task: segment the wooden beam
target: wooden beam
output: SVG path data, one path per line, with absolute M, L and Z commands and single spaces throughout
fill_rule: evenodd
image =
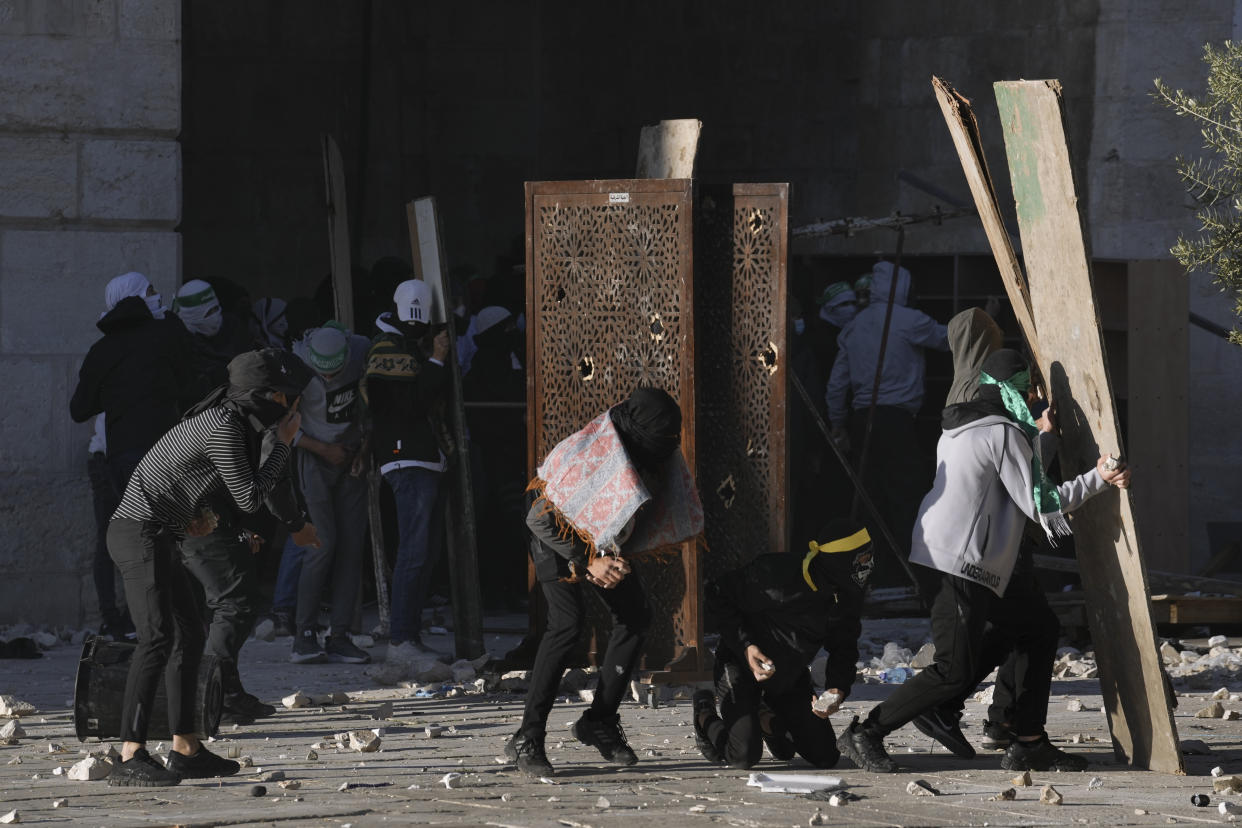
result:
M 1152 595 L 1153 616 L 1156 623 L 1179 624 L 1236 624 L 1242 621 L 1242 598 L 1186 596 L 1180 595 Z
M 482 607 L 479 583 L 476 528 L 468 434 L 466 424 L 461 370 L 457 360 L 456 333 L 452 311 L 448 303 L 451 296 L 436 203 L 433 197 L 423 197 L 407 203 L 407 221 L 416 276 L 429 284 L 433 293 L 432 322 L 445 324 L 449 337 L 448 371 L 450 383 L 447 413 L 455 449 L 446 474 L 448 490 L 444 506 L 454 622 L 455 647 L 457 658 L 473 658 L 485 653 L 482 629 Z
M 348 205 L 342 156 L 338 145 L 331 135 L 323 134 L 321 138 L 321 148 L 324 166 L 326 201 L 329 229 L 329 246 L 335 320 L 352 330 L 354 326 L 353 309 L 351 252 L 348 222 Z
M 694 169 L 702 122 L 696 119 L 661 120 L 658 124 L 641 127 L 635 179 L 690 179 L 694 177 Z
M 1093 467 L 1100 453 L 1123 454 L 1093 288 L 1088 243 L 1072 171 L 1059 82 L 1053 81 L 1020 81 L 995 84 L 1028 276 L 1032 311 L 1039 336 L 1041 367 L 1058 410 L 1062 437 L 1059 462 L 1066 475 Z M 1094 498 L 1074 513 L 1072 520 L 1081 575 L 1088 596 L 1087 615 L 1097 650 L 1101 687 L 1117 757 L 1137 766 L 1170 773 L 1183 773 L 1183 765 L 1161 660 L 1155 645 L 1155 630 L 1131 496 L 1127 491 L 1111 490 Z M 1140 471 L 1134 485 L 1160 487 L 1161 480 L 1143 478 Z
M 1003 281 L 1009 299 L 1023 336 L 1037 364 L 1044 364 L 1040 357 L 1036 323 L 1032 312 L 1028 284 L 1019 264 L 1002 216 L 992 180 L 984 154 L 976 120 L 968 100 L 942 79 L 933 76 L 932 85 L 962 165 L 965 176 Z

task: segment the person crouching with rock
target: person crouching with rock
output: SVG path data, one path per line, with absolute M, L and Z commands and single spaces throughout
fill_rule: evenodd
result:
M 868 530 L 841 518 L 822 528 L 804 557 L 784 553 L 762 554 L 742 567 L 709 582 L 706 589 L 707 609 L 721 635 L 714 666 L 716 690 L 697 690 L 693 703 L 696 743 L 706 760 L 740 769 L 752 768 L 760 759 L 765 741 L 775 759 L 790 760 L 796 752 L 817 768 L 832 768 L 840 757 L 829 717 L 848 695 L 855 678 L 864 591 L 874 565 L 874 554 Z M 822 647 L 828 652 L 824 696 L 817 699 L 807 667 Z M 716 708 L 717 695 L 721 703 L 719 715 Z
M 1127 488 L 1131 480 L 1128 468 L 1101 456 L 1094 468 L 1058 486 L 1045 476 L 1043 455 L 1052 449 L 1039 435 L 1049 436 L 1054 423 L 1045 416 L 1037 426 L 1027 405 L 1030 371 L 1021 353 L 1001 348 L 984 359 L 978 393 L 972 400 L 944 408 L 934 485 L 921 504 L 913 535 L 911 561 L 938 571 L 941 583 L 929 614 L 936 661 L 898 688 L 860 723 L 856 717 L 838 740 L 838 748 L 860 767 L 871 772 L 896 772 L 900 769 L 883 747 L 883 737 L 919 716 L 960 698 L 977 684 L 990 624 L 1011 643 L 1016 654 L 1025 661 L 1016 690 L 1011 725 L 1015 735 L 1000 763 L 1005 770 L 1080 771 L 1087 767 L 1086 758 L 1059 750 L 1044 732 L 1057 637 L 1048 635 L 1048 623 L 1056 623 L 1041 592 L 1028 588 L 1009 592 L 1027 519 L 1039 521 L 1050 539 L 1071 534 L 1065 515 L 1112 486 Z
M 651 613 L 643 585 L 626 558 L 669 548 L 702 533 L 703 513 L 694 482 L 680 449 L 682 418 L 680 409 L 668 392 L 645 386 L 555 446 L 539 467 L 530 488 L 538 494 L 525 520 L 532 533 L 531 557 L 548 606 L 547 626 L 535 657 L 521 727 L 505 746 L 505 752 L 521 772 L 538 777 L 554 774 L 544 749 L 547 721 L 568 659 L 581 632 L 585 614 L 584 592 L 591 592 L 604 602 L 612 618 L 612 630 L 599 667 L 599 684 L 590 707 L 575 724 L 572 732 L 581 743 L 596 747 L 607 762 L 627 767 L 638 761 L 622 730 L 618 710 L 641 655 Z
M 182 537 L 208 534 L 215 527 L 214 513 L 202 505 L 223 490 L 243 513 L 255 513 L 282 476 L 290 452 L 289 444 L 301 424 L 296 402 L 311 375 L 296 357 L 271 349 L 241 354 L 229 363 L 229 383 L 199 405 L 205 409 L 173 426 L 142 458 L 131 477 L 107 530 L 108 549 L 123 576 L 138 640 L 127 678 L 122 713 L 122 761 L 108 778 L 113 786 L 173 786 L 184 778 L 207 778 L 236 774 L 240 764 L 212 753 L 202 744 L 194 722 L 197 675 L 205 640 L 189 575 L 178 558 L 177 546 Z M 161 675 L 165 681 L 172 748 L 165 767 L 144 749 L 148 724 Z M 275 425 L 277 441 L 266 460 L 259 465 L 259 434 Z

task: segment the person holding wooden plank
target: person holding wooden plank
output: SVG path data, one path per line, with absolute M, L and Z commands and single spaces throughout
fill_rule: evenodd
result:
M 394 308 L 375 320 L 380 330 L 369 351 L 361 389 L 371 422 L 373 459 L 394 493 L 398 525 L 398 550 L 392 577 L 390 641 L 385 660 L 367 673 L 380 684 L 393 684 L 406 676 L 420 660 L 439 655 L 422 644 L 420 626 L 435 552 L 441 539 L 442 514 L 439 505 L 440 482 L 447 462 L 430 414 L 447 395 L 449 378 L 445 365 L 450 351 L 447 330 L 434 334 L 430 356 L 424 350 L 423 340 L 431 334 L 432 291 L 425 281 L 413 279 L 399 283 L 393 295 Z
M 706 760 L 739 769 L 751 768 L 761 758 L 764 741 L 776 759 L 790 760 L 796 752 L 817 768 L 832 768 L 840 758 L 829 717 L 846 698 L 855 679 L 864 592 L 875 561 L 868 530 L 843 518 L 823 526 L 803 557 L 782 552 L 760 555 L 744 566 L 706 584 L 707 608 L 721 634 L 714 661 L 715 689 L 695 692 L 693 704 L 696 741 Z M 828 651 L 823 699 L 814 692 L 807 666 L 822 648 Z
M 537 494 L 525 520 L 533 535 L 530 554 L 548 606 L 547 627 L 539 643 L 521 725 L 505 746 L 505 754 L 524 773 L 539 777 L 553 775 L 544 747 L 547 722 L 565 666 L 579 637 L 585 616 L 584 593 L 590 591 L 605 604 L 614 621 L 606 649 L 600 656 L 599 685 L 589 708 L 572 728 L 578 741 L 597 748 L 607 762 L 627 767 L 638 760 L 626 739 L 617 711 L 640 659 L 651 615 L 645 589 L 626 558 L 650 552 L 671 551 L 702 532 L 703 515 L 694 482 L 680 449 L 682 418 L 680 407 L 665 390 L 640 386 L 629 397 L 556 445 L 544 460 L 529 488 Z
M 860 723 L 856 717 L 838 740 L 838 748 L 860 767 L 872 772 L 898 772 L 898 765 L 883 748 L 884 737 L 921 714 L 959 698 L 977 683 L 988 622 L 1002 630 L 1026 664 L 1015 700 L 1012 727 L 1016 736 L 1001 761 L 1007 770 L 1084 770 L 1087 761 L 1053 746 L 1044 730 L 1056 642 L 1045 634 L 1047 604 L 1037 590 L 1009 591 L 1027 518 L 1038 521 L 1050 538 L 1071 534 L 1064 515 L 1110 487 L 1129 487 L 1130 470 L 1107 456 L 1100 457 L 1095 468 L 1057 487 L 1046 478 L 1040 430 L 1052 428 L 1046 417 L 1038 428 L 1026 403 L 1031 379 L 1026 360 L 1016 351 L 1001 348 L 984 361 L 979 394 L 971 401 L 947 407 L 942 417 L 943 432 L 938 445 L 936 482 L 921 504 L 912 541 L 911 561 L 940 572 L 941 584 L 931 610 L 931 627 L 936 651 L 934 663 L 902 685 Z

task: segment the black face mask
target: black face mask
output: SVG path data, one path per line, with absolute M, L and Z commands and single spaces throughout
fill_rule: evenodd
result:
M 407 339 L 420 340 L 426 336 L 429 330 L 429 324 L 421 322 L 410 322 L 398 320 L 397 327 Z

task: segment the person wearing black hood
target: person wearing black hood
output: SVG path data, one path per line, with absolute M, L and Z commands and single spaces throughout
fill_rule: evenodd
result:
M 177 545 L 183 537 L 207 535 L 220 520 L 212 504 L 224 500 L 242 513 L 255 513 L 280 480 L 290 453 L 289 444 L 299 428 L 298 399 L 311 374 L 295 356 L 271 349 L 240 354 L 229 364 L 229 382 L 200 402 L 195 413 L 175 425 L 139 460 L 108 528 L 108 549 L 123 576 L 139 641 L 127 677 L 122 714 L 122 761 L 108 778 L 112 786 L 160 786 L 177 784 L 182 778 L 205 778 L 235 774 L 240 765 L 207 751 L 195 730 L 194 701 L 204 636 L 188 574 L 178 558 Z M 165 683 L 169 724 L 173 737 L 167 767 L 152 758 L 145 748 L 147 728 L 161 675 Z M 266 460 L 259 464 L 259 435 L 274 426 L 277 440 Z
M 796 752 L 817 768 L 833 768 L 839 757 L 829 717 L 848 695 L 855 678 L 863 597 L 875 560 L 868 530 L 841 518 L 822 527 L 802 558 L 783 552 L 760 555 L 742 567 L 708 582 L 705 592 L 707 609 L 721 635 L 714 662 L 715 690 L 696 691 L 693 702 L 696 743 L 707 760 L 744 770 L 760 760 L 765 741 L 776 759 L 790 760 Z M 827 651 L 824 704 L 817 704 L 808 667 L 822 647 Z M 722 703 L 719 715 L 716 709 L 717 695 Z
M 1084 757 L 1066 753 L 1052 745 L 1044 729 L 1057 636 L 1057 622 L 1031 570 L 1017 566 L 1026 522 L 1037 521 L 1050 539 L 1072 533 L 1065 515 L 1111 487 L 1128 488 L 1131 474 L 1125 465 L 1101 455 L 1094 468 L 1058 486 L 1046 477 L 1051 417 L 1034 420 L 1026 402 L 1031 383 L 1028 365 L 1019 352 L 1000 348 L 984 360 L 975 399 L 944 408 L 934 487 L 922 501 L 912 539 L 911 562 L 935 571 L 941 583 L 930 612 L 935 662 L 899 687 L 861 722 L 856 717 L 838 739 L 838 748 L 860 767 L 872 772 L 898 772 L 898 766 L 883 747 L 883 737 L 917 717 L 959 699 L 978 682 L 980 669 L 995 641 L 1003 641 L 1024 663 L 1013 673 L 1022 682 L 1015 695 L 1011 725 L 1015 736 L 1000 763 L 1005 770 L 1082 771 L 1088 764 Z
M 191 370 L 193 347 L 189 333 L 177 318 L 164 314 L 159 295 L 146 277 L 132 271 L 110 280 L 105 290 L 107 311 L 96 324 L 104 335 L 89 350 L 80 369 L 78 384 L 70 401 L 70 413 L 75 422 L 84 422 L 105 412 L 106 460 L 115 490 L 122 493 L 135 466 L 151 446 L 180 419 L 181 412 L 195 401 Z
M 548 607 L 547 626 L 538 646 L 520 727 L 505 745 L 505 755 L 525 774 L 542 777 L 554 774 L 544 748 L 547 722 L 566 663 L 578 639 L 585 616 L 585 593 L 592 593 L 605 604 L 613 623 L 606 650 L 599 655 L 599 684 L 590 707 L 573 726 L 574 737 L 584 744 L 596 747 L 607 762 L 628 767 L 638 761 L 627 741 L 617 713 L 640 657 L 652 613 L 642 584 L 626 559 L 668 548 L 702 533 L 702 507 L 680 448 L 682 420 L 680 407 L 665 390 L 640 386 L 629 397 L 554 446 L 540 466 L 530 488 L 536 495 L 525 520 L 533 536 L 529 552 Z

